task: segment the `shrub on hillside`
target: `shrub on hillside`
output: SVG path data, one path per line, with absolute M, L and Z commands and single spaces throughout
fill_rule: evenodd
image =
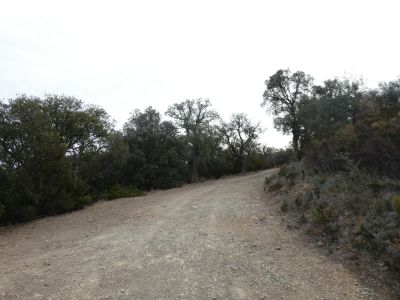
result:
M 305 223 L 308 232 L 328 237 L 332 242 L 345 245 L 359 249 L 363 249 L 380 258 L 393 270 L 400 271 L 400 216 L 397 211 L 400 206 L 400 198 L 398 194 L 400 188 L 397 182 L 392 179 L 376 177 L 366 173 L 353 164 L 348 164 L 345 171 L 329 176 L 312 172 L 301 163 L 295 163 L 282 168 L 278 175 L 266 180 L 266 188 L 270 191 L 279 190 L 274 187 L 279 182 L 279 189 L 288 194 L 282 201 L 282 211 L 290 210 L 298 215 L 299 223 Z

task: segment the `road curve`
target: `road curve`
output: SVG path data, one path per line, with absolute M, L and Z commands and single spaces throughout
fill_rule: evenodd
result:
M 146 196 L 98 203 L 83 210 L 60 216 L 44 218 L 30 223 L 0 229 L 0 299 L 7 299 L 335 299 L 360 299 L 379 298 L 373 291 L 363 286 L 351 272 L 339 263 L 333 262 L 311 246 L 306 246 L 298 232 L 289 230 L 282 224 L 279 214 L 270 207 L 263 191 L 264 178 L 271 170 L 186 186 L 165 191 L 150 192 Z

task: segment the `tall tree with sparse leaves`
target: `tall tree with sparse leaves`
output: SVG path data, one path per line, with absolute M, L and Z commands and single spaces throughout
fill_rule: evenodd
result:
M 311 76 L 299 71 L 293 73 L 288 69 L 284 70 L 279 70 L 267 80 L 265 81 L 266 89 L 263 95 L 264 100 L 261 105 L 271 111 L 275 117 L 274 120 L 274 127 L 286 134 L 292 133 L 292 142 L 293 148 L 299 160 L 301 159 L 300 144 L 301 126 L 298 117 L 298 105 L 300 100 L 305 96 L 309 95 L 311 89 L 311 85 L 313 80 Z

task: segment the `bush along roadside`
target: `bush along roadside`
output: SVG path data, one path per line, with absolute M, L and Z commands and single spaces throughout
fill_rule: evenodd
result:
M 295 214 L 297 222 L 311 234 L 323 237 L 330 243 L 344 249 L 350 249 L 358 254 L 368 252 L 385 264 L 396 276 L 400 276 L 400 182 L 397 180 L 379 177 L 368 174 L 361 170 L 349 160 L 346 170 L 335 174 L 325 174 L 317 171 L 313 171 L 301 162 L 292 163 L 282 167 L 277 175 L 265 179 L 266 191 L 280 195 L 282 212 L 291 212 Z
M 112 200 L 120 198 L 126 198 L 139 196 L 143 196 L 144 192 L 140 190 L 133 186 L 125 187 L 124 187 L 120 185 L 115 185 L 106 192 L 101 198 L 103 198 L 107 200 Z
M 108 201 L 117 199 L 122 198 L 129 198 L 133 197 L 142 196 L 146 194 L 141 190 L 133 186 L 125 187 L 121 185 L 118 184 L 113 186 L 107 190 L 103 193 L 96 195 L 89 195 L 91 194 L 85 195 L 80 197 L 79 201 L 82 205 L 81 206 L 83 207 L 94 203 L 95 202 L 99 200 L 108 200 Z

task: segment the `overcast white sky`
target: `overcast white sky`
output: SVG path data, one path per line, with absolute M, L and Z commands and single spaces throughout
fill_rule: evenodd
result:
M 8 99 L 20 93 L 42 96 L 46 93 L 56 93 L 76 96 L 86 102 L 99 105 L 107 110 L 120 127 L 135 108 L 143 109 L 151 105 L 163 113 L 170 104 L 192 98 L 210 98 L 216 110 L 226 119 L 234 112 L 245 112 L 255 121 L 260 120 L 267 130 L 262 138 L 262 142 L 279 147 L 287 145 L 290 138 L 279 134 L 272 127 L 272 117 L 266 114 L 260 106 L 264 89 L 264 81 L 279 68 L 289 68 L 293 71 L 302 70 L 313 75 L 317 81 L 344 75 L 363 76 L 368 86 L 374 87 L 378 81 L 395 80 L 400 73 L 400 1 L 376 0 L 294 1 L 232 1 L 149 0 L 137 1 L 37 1 L 0 0 L 0 99 Z

